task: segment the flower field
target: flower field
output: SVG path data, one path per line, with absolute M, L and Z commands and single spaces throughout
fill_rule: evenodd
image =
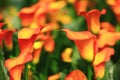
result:
M 120 80 L 119 72 L 120 73 L 120 16 L 120 0 L 0 0 L 0 80 Z

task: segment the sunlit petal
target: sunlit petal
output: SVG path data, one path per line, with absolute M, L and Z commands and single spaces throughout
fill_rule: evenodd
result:
M 96 54 L 93 64 L 93 65 L 97 65 L 101 63 L 106 62 L 110 60 L 111 55 L 114 55 L 114 50 L 115 49 L 106 47 L 104 48 L 100 51 L 97 53 Z
M 100 48 L 101 48 L 107 45 L 111 46 L 115 45 L 116 41 L 119 40 L 120 40 L 120 33 L 118 32 L 107 32 L 100 34 L 100 35 L 97 40 L 98 46 Z

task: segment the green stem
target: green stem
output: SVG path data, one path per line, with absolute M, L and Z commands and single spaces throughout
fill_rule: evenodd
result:
M 7 75 L 5 69 L 3 65 L 3 61 L 1 59 L 0 62 L 0 80 L 8 80 L 8 76 Z
M 90 64 L 88 67 L 88 80 L 92 80 L 92 66 Z
M 26 63 L 25 66 L 25 80 L 29 80 L 28 77 L 28 63 Z

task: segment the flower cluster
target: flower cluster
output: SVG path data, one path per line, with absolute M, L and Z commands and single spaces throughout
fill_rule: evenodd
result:
M 31 4 L 31 6 L 24 7 L 18 11 L 13 8 L 9 10 L 13 10 L 12 17 L 8 17 L 8 13 L 3 9 L 2 14 L 0 11 L 0 56 L 2 55 L 2 58 L 0 57 L 0 61 L 4 61 L 4 66 L 3 66 L 8 73 L 4 72 L 4 70 L 0 72 L 1 76 L 2 72 L 9 76 L 9 80 L 102 80 L 106 74 L 106 66 L 108 62 L 112 62 L 110 57 L 116 55 L 117 51 L 113 48 L 120 39 L 120 32 L 116 29 L 116 25 L 113 24 L 105 19 L 106 20 L 101 20 L 101 17 L 106 18 L 104 17 L 107 13 L 107 9 L 100 9 L 95 6 L 101 2 L 86 0 L 38 0 L 36 4 Z M 120 18 L 120 0 L 107 0 L 103 1 L 108 5 L 115 16 L 117 27 L 119 30 Z M 15 28 L 11 21 L 14 14 L 19 18 L 20 22 L 20 28 Z M 75 31 L 71 29 L 77 29 L 81 29 L 76 31 Z M 76 55 L 78 50 L 79 55 L 80 56 Z M 75 46 L 77 48 L 75 51 Z M 1 66 L 3 64 L 0 64 L 0 68 Z M 17 19 L 15 22 L 17 23 Z M 77 28 L 75 27 L 77 24 Z M 2 79 L 1 77 L 0 75 L 0 79 Z

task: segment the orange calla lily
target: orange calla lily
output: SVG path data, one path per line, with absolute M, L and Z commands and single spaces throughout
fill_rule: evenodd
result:
M 96 37 L 89 32 L 90 31 L 77 32 L 73 32 L 67 29 L 63 29 L 63 31 L 65 31 L 68 38 L 72 40 L 74 40 L 74 41 L 77 46 L 79 51 L 82 58 L 88 61 L 92 62 L 94 58 L 96 51 L 97 47 L 96 49 Z
M 101 14 L 105 14 L 106 12 L 106 10 L 104 9 L 100 12 L 99 10 L 95 9 L 92 10 L 87 13 L 88 12 L 80 12 L 80 15 L 83 15 L 86 19 L 88 27 L 88 30 L 91 31 L 96 34 L 100 31 L 100 16 Z
M 56 11 L 57 9 L 57 11 L 64 7 L 66 5 L 65 1 L 59 1 L 51 2 L 53 1 L 49 2 L 45 1 L 46 2 L 42 1 L 39 1 L 38 3 L 32 6 L 27 8 L 23 8 L 20 12 L 19 15 L 21 19 L 23 27 L 24 26 L 30 26 L 32 22 L 33 23 L 35 23 L 39 28 L 39 25 L 44 24 L 46 21 L 46 13 L 48 13 L 52 11 Z
M 10 30 L 4 29 L 5 30 L 0 29 L 0 45 L 2 48 L 2 40 L 4 40 L 5 44 L 5 45 L 7 48 L 7 49 L 11 50 L 13 46 L 12 41 L 12 36 L 14 32 L 14 30 Z M 0 28 L 5 24 L 3 23 L 1 23 L 0 26 Z
M 28 52 L 32 50 L 33 49 L 31 49 L 33 45 L 35 40 L 36 40 L 37 34 L 39 34 L 40 29 L 39 28 L 35 29 L 29 28 L 24 28 L 20 30 L 18 34 L 18 39 L 19 43 L 20 51 L 24 52 L 24 51 Z M 23 45 L 23 43 L 24 43 L 24 44 Z
M 93 64 L 94 69 L 95 73 L 95 77 L 98 78 L 102 79 L 104 77 L 105 71 L 105 63 L 110 60 L 110 58 L 113 54 L 114 56 L 114 49 L 112 48 L 106 47 L 96 53 L 95 59 L 94 60 L 92 64 Z
M 5 65 L 9 72 L 10 76 L 10 80 L 21 80 L 21 76 L 23 68 L 24 68 L 24 64 L 32 60 L 32 55 L 27 53 L 28 52 L 24 52 L 24 53 L 21 54 L 20 52 L 20 54 L 17 58 L 9 59 L 8 58 L 5 62 Z
M 87 80 L 86 76 L 85 75 L 82 71 L 78 70 L 74 70 L 68 74 L 65 79 L 66 80 Z
M 6 44 L 7 49 L 11 50 L 13 47 L 12 38 L 12 34 L 13 36 L 14 31 L 9 31 L 11 30 L 7 31 L 6 32 L 3 38 L 4 38 L 5 46 Z
M 33 44 L 36 38 L 38 33 L 39 33 L 40 29 L 32 29 L 28 28 L 25 28 L 21 29 L 18 33 L 18 40 L 20 49 L 20 53 L 18 57 L 12 59 L 8 59 L 5 61 L 5 65 L 8 70 L 10 74 L 10 80 L 21 80 L 21 76 L 23 68 L 24 68 L 24 64 L 32 60 L 32 54 L 30 54 L 31 52 L 32 49 L 33 51 Z
M 103 78 L 105 70 L 104 72 L 104 68 L 105 66 L 100 65 L 100 66 L 99 68 L 99 64 L 104 63 L 110 60 L 110 56 L 113 55 L 114 55 L 114 50 L 112 48 L 106 47 L 100 47 L 103 49 L 98 49 L 100 48 L 96 46 L 98 45 L 99 46 L 98 44 L 100 43 L 96 42 L 97 38 L 89 32 L 85 31 L 81 32 L 73 32 L 67 29 L 63 29 L 63 31 L 65 31 L 68 38 L 72 40 L 74 40 L 74 43 L 75 41 L 77 48 L 78 46 L 78 49 L 82 58 L 88 61 L 92 62 L 92 63 L 95 68 L 95 70 L 94 68 L 96 74 L 94 75 L 98 76 L 96 78 L 98 77 Z M 96 69 L 98 68 L 102 69 L 102 71 L 101 69 L 102 73 L 98 70 Z M 84 37 L 83 35 L 84 32 Z M 105 43 L 106 45 L 106 42 Z

